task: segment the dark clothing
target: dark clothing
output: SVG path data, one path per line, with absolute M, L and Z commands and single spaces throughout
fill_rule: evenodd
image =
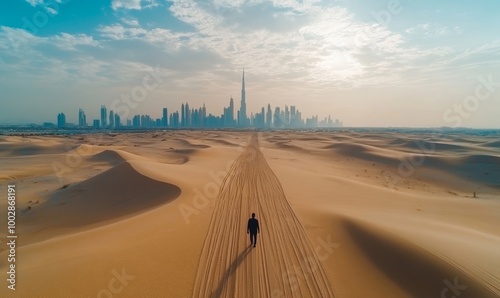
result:
M 257 233 L 251 232 L 250 235 L 250 240 L 251 244 L 256 245 L 257 239 Z
M 259 230 L 259 225 L 258 220 L 254 218 L 250 218 L 248 221 L 247 232 L 253 233 L 257 233 Z
M 255 247 L 257 240 L 257 234 L 259 231 L 259 225 L 258 220 L 254 218 L 251 218 L 248 220 L 247 231 L 250 235 L 250 241 L 254 246 Z

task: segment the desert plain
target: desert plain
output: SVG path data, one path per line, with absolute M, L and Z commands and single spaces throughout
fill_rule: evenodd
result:
M 346 130 L 328 131 L 203 131 L 173 130 L 168 131 L 53 135 L 0 135 L 0 240 L 0 271 L 3 275 L 0 297 L 480 297 L 500 297 L 500 136 L 469 133 L 434 133 L 387 130 Z M 7 202 L 8 184 L 16 184 L 16 291 L 8 289 Z M 247 221 L 254 211 L 261 227 L 256 248 L 251 247 L 246 230 Z

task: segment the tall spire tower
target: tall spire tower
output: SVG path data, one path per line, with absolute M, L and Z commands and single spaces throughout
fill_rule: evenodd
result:
M 239 116 L 239 125 L 242 126 L 246 126 L 247 124 L 247 115 L 246 108 L 245 89 L 245 83 L 244 68 L 243 70 L 242 82 L 241 99 L 241 106 Z

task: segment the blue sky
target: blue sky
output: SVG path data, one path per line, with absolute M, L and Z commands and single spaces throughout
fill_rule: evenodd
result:
M 0 124 L 54 121 L 58 112 L 64 112 L 69 122 L 77 122 L 78 109 L 83 107 L 89 119 L 98 118 L 100 104 L 111 106 L 114 101 L 142 86 L 145 77 L 157 72 L 162 79 L 141 100 L 130 107 L 130 114 L 148 114 L 159 118 L 163 107 L 176 111 L 185 100 L 195 107 L 206 104 L 209 113 L 220 114 L 232 95 L 239 109 L 241 72 L 245 67 L 248 111 L 257 112 L 269 103 L 273 106 L 295 105 L 306 115 L 332 116 L 351 126 L 416 126 L 425 127 L 456 126 L 500 128 L 500 6 L 500 1 L 341 0 L 337 1 L 305 0 L 213 0 L 209 1 L 119 0 L 106 1 L 74 0 L 5 0 L 0 6 Z

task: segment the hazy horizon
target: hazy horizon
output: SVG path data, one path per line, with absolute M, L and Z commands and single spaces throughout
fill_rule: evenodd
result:
M 500 90 L 500 40 L 494 29 L 500 25 L 497 15 L 500 3 L 492 1 L 473 3 L 418 1 L 297 1 L 274 0 L 228 1 L 224 0 L 202 1 L 119 0 L 93 2 L 73 0 L 27 0 L 9 2 L 0 12 L 0 84 L 1 94 L 0 124 L 55 122 L 58 113 L 64 112 L 68 123 L 77 123 L 78 109 L 86 111 L 88 122 L 99 118 L 100 105 L 106 105 L 109 111 L 115 101 L 147 85 L 147 95 L 130 106 L 131 117 L 136 114 L 148 114 L 155 118 L 161 117 L 161 109 L 166 106 L 171 113 L 180 109 L 181 103 L 187 102 L 196 109 L 206 103 L 208 113 L 220 115 L 232 95 L 236 110 L 240 109 L 241 72 L 245 68 L 247 114 L 259 112 L 261 107 L 295 105 L 306 119 L 313 115 L 341 120 L 346 127 L 445 127 L 499 128 Z

